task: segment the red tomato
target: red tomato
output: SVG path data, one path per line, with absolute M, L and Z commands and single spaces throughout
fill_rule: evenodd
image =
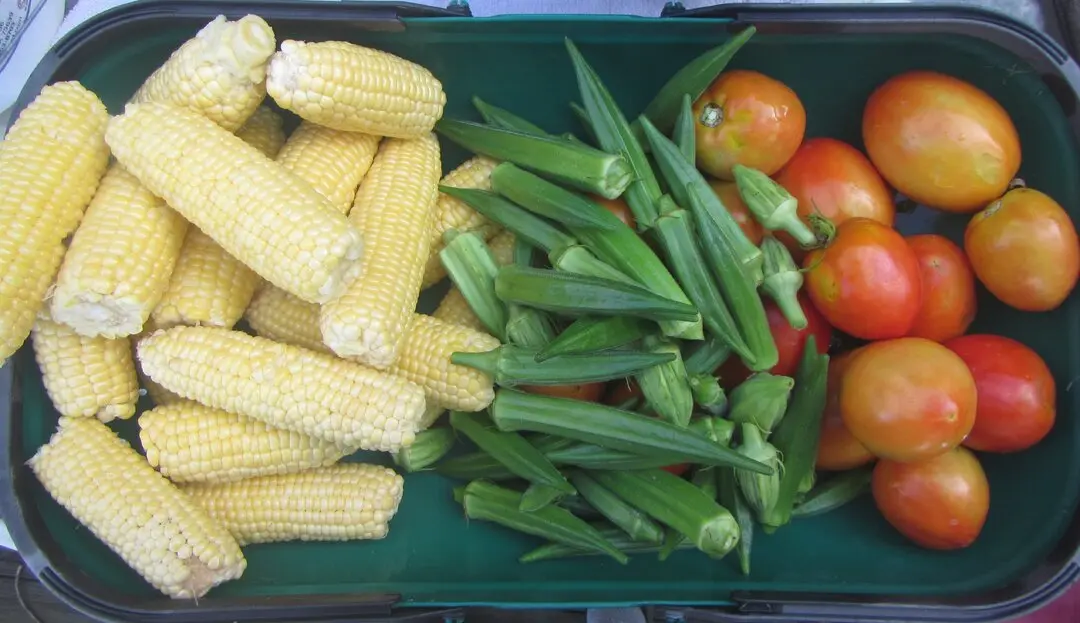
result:
M 632 229 L 636 229 L 636 222 L 632 212 L 626 202 L 622 199 L 608 199 L 595 195 L 591 195 L 590 198 L 620 219 L 623 223 L 627 225 Z
M 976 383 L 978 400 L 975 424 L 964 445 L 976 450 L 990 452 L 1014 452 L 1031 447 L 1044 438 L 1052 428 L 1056 417 L 1056 394 L 1054 378 L 1042 358 L 1027 346 L 1006 337 L 991 335 L 968 335 L 948 341 L 944 345 L 957 354 L 968 366 Z
M 808 215 L 818 213 L 838 225 L 851 218 L 860 217 L 869 218 L 891 227 L 895 217 L 894 199 L 884 181 L 867 158 L 855 148 L 841 141 L 829 138 L 816 138 L 805 141 L 792 158 L 775 176 L 775 180 L 798 200 L 798 214 L 809 224 Z M 787 232 L 776 231 L 775 235 L 799 258 L 805 253 Z
M 799 300 L 807 319 L 807 325 L 802 331 L 793 329 L 774 302 L 770 299 L 764 302 L 767 320 L 779 354 L 778 363 L 767 371 L 774 375 L 793 376 L 797 370 L 807 337 L 811 335 L 815 336 L 817 350 L 821 353 L 827 352 L 832 338 L 832 328 L 804 295 L 800 293 Z M 716 372 L 722 386 L 727 389 L 733 388 L 748 378 L 751 373 L 737 356 L 731 356 Z
M 967 258 L 959 247 L 948 239 L 938 235 L 928 234 L 912 236 L 907 239 L 919 262 L 922 286 L 922 303 L 914 324 L 907 335 L 941 342 L 963 334 L 974 319 L 977 307 L 974 275 Z
M 764 235 L 764 229 L 752 215 L 739 193 L 735 183 L 716 180 L 711 180 L 710 186 L 747 237 L 755 246 L 760 245 Z
M 1080 274 L 1080 246 L 1074 226 L 1068 214 L 1053 199 L 1038 191 L 1026 188 L 1017 188 L 1007 193 L 971 219 L 965 232 L 965 248 L 975 273 L 988 290 L 1007 305 L 1026 311 L 1047 311 L 1058 307 L 1072 291 Z
M 952 212 L 974 212 L 1004 193 L 1019 169 L 1021 156 L 1018 134 L 1007 112 L 990 96 L 973 85 L 947 75 L 926 71 L 912 71 L 895 77 L 880 86 L 870 97 L 864 111 L 862 130 L 865 146 L 872 162 L 890 184 L 909 198 L 929 206 Z
M 812 302 L 832 326 L 853 336 L 870 340 L 894 338 L 907 334 L 914 322 L 921 303 L 921 288 L 918 259 L 901 235 L 891 228 L 873 220 L 859 217 L 847 220 L 840 225 L 830 246 L 811 252 L 803 262 L 806 272 L 806 289 Z
M 885 460 L 880 461 L 874 469 L 872 480 L 872 492 L 877 507 L 887 521 L 907 538 L 926 548 L 946 550 L 963 548 L 971 544 L 978 536 L 984 524 L 989 508 L 989 487 L 985 473 L 975 455 L 961 446 L 936 457 L 919 463 L 901 463 Z
M 972 429 L 976 414 L 976 384 L 968 368 L 960 357 L 940 344 L 921 338 L 901 338 L 869 344 L 862 348 L 846 370 L 840 390 L 840 408 L 844 423 L 855 437 L 877 457 L 904 462 L 929 459 L 959 445 Z
M 685 463 L 677 464 L 660 467 L 664 470 L 672 474 L 679 476 L 683 475 L 689 468 L 691 464 Z
M 851 362 L 859 350 L 844 353 L 831 359 L 828 371 L 827 399 L 822 422 L 816 464 L 817 469 L 825 471 L 842 471 L 855 468 L 873 461 L 874 457 L 867 448 L 852 435 L 845 425 L 841 416 L 839 398 L 844 375 Z
M 597 402 L 603 394 L 605 387 L 605 383 L 589 383 L 587 384 L 577 384 L 546 386 L 523 385 L 519 388 L 526 392 L 556 397 L 573 399 L 590 402 Z
M 771 175 L 781 168 L 791 157 L 802 141 L 805 130 L 806 116 L 802 103 L 794 92 L 781 82 L 755 71 L 733 70 L 721 74 L 693 105 L 695 123 L 697 166 L 712 176 L 724 180 L 733 180 L 732 169 L 735 163 L 758 169 Z

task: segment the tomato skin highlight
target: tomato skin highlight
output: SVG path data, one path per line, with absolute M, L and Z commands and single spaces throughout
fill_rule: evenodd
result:
M 876 456 L 894 461 L 909 462 L 930 459 L 959 445 L 971 431 L 976 418 L 977 396 L 975 381 L 963 360 L 943 345 L 921 338 L 900 338 L 870 344 L 862 348 L 846 370 L 840 390 L 840 408 L 843 421 L 854 437 Z
M 764 236 L 764 229 L 752 215 L 739 193 L 735 183 L 716 180 L 710 180 L 710 186 L 749 240 L 756 246 L 760 245 Z
M 521 390 L 531 393 L 556 397 L 574 399 L 589 402 L 595 402 L 599 401 L 604 392 L 605 387 L 605 383 L 589 383 L 585 384 L 577 384 L 546 386 L 540 386 L 524 385 L 520 387 Z
M 906 335 L 914 323 L 921 304 L 921 279 L 918 260 L 914 252 L 900 234 L 891 228 L 867 218 L 853 218 L 842 223 L 837 229 L 835 238 L 827 248 L 812 251 L 804 260 L 806 290 L 814 305 L 832 326 L 855 337 L 870 340 L 890 339 Z
M 795 92 L 781 82 L 758 72 L 746 70 L 732 70 L 721 73 L 692 106 L 695 124 L 697 166 L 711 176 L 724 180 L 733 180 L 732 169 L 735 163 L 758 169 L 771 176 L 791 158 L 803 139 L 806 122 L 805 109 Z M 712 127 L 703 122 L 703 118 L 719 123 Z
M 921 546 L 932 549 L 947 550 L 964 548 L 975 541 L 982 529 L 989 509 L 989 485 L 983 468 L 974 454 L 961 446 L 936 457 L 919 463 L 904 463 L 882 460 L 875 467 L 872 478 L 872 492 L 876 506 L 889 523 L 906 537 Z
M 869 97 L 863 114 L 862 127 L 863 140 L 871 161 L 889 184 L 908 197 L 925 205 L 947 211 L 965 213 L 976 211 L 1004 193 L 1020 167 L 1021 151 L 1017 130 L 1005 109 L 989 95 L 971 84 L 948 75 L 929 71 L 912 71 L 890 78 Z
M 965 231 L 964 246 L 978 279 L 997 298 L 1008 305 L 1024 311 L 1047 311 L 1057 308 L 1072 292 L 1080 275 L 1080 243 L 1072 220 L 1060 205 L 1044 193 L 1028 188 L 1018 188 L 1010 191 L 972 218 Z
M 961 335 L 966 331 L 975 317 L 977 309 L 975 278 L 969 260 L 955 243 L 939 235 L 927 234 L 908 237 L 908 242 L 919 262 L 922 287 L 922 302 L 914 323 L 907 335 L 942 342 Z
M 627 203 L 622 199 L 609 199 L 596 195 L 589 195 L 591 199 L 621 220 L 625 224 L 636 231 L 636 221 Z
M 1002 336 L 974 334 L 947 341 L 944 345 L 958 355 L 968 366 L 976 383 L 978 402 L 975 425 L 963 445 L 978 451 L 1004 453 L 1024 450 L 1038 443 L 1051 431 L 1056 418 L 1056 388 L 1053 376 L 1043 359 L 1030 348 L 1014 340 Z
M 838 225 L 851 218 L 861 217 L 873 219 L 891 228 L 895 219 L 895 208 L 892 194 L 883 179 L 866 156 L 847 143 L 832 138 L 813 138 L 805 141 L 786 165 L 773 178 L 798 200 L 798 215 L 809 225 L 809 215 L 816 212 Z M 788 233 L 779 231 L 773 233 L 799 259 L 806 253 Z
M 861 349 L 841 354 L 832 358 L 829 365 L 826 404 L 823 416 L 816 463 L 816 469 L 824 471 L 843 471 L 855 468 L 872 462 L 875 458 L 871 452 L 851 434 L 844 423 L 840 411 L 840 390 L 846 370 Z

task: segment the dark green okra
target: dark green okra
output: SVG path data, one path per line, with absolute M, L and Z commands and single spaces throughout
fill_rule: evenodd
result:
M 737 548 L 740 568 L 743 575 L 749 575 L 751 570 L 751 556 L 752 544 L 755 527 L 755 521 L 752 510 L 746 502 L 737 484 L 734 469 L 723 468 L 717 473 L 719 501 L 721 505 L 728 509 L 733 514 L 740 529 L 740 538 Z
M 595 509 L 615 525 L 625 531 L 633 540 L 652 543 L 658 543 L 663 537 L 663 529 L 644 513 L 631 506 L 599 483 L 588 473 L 579 470 L 570 473 L 570 480 L 581 496 Z
M 655 329 L 655 325 L 641 319 L 621 316 L 593 317 L 586 316 L 578 319 L 551 340 L 547 344 L 536 356 L 536 361 L 543 361 L 564 355 L 579 354 L 595 354 L 628 345 L 644 337 Z
M 808 321 L 797 295 L 804 284 L 803 274 L 796 265 L 788 249 L 780 242 L 771 236 L 765 236 L 761 246 L 764 257 L 762 291 L 775 301 L 778 307 L 791 327 L 797 330 L 805 329 Z
M 763 372 L 755 374 L 735 388 L 730 395 L 730 406 L 729 417 L 733 422 L 754 424 L 767 436 L 776 428 L 786 412 L 790 395 L 795 383 L 792 378 Z
M 812 488 L 800 504 L 795 507 L 792 512 L 792 517 L 808 517 L 823 514 L 840 508 L 868 491 L 871 483 L 873 468 L 864 467 L 846 471 L 830 477 Z
M 553 185 L 539 177 L 512 164 L 504 162 L 495 167 L 491 174 L 492 189 L 501 195 L 539 215 L 569 227 L 595 228 L 609 231 L 615 228 L 612 222 L 602 214 L 603 208 L 582 196 Z M 554 192 L 552 187 L 560 189 Z M 523 204 L 522 198 L 528 202 Z
M 561 558 L 598 555 L 595 551 L 578 548 L 561 543 L 547 543 L 521 556 L 518 562 L 527 563 Z M 661 544 L 634 541 L 619 528 L 603 524 L 595 527 L 604 537 L 621 551 L 627 554 L 648 553 L 659 552 Z M 680 550 L 693 549 L 694 545 L 684 540 L 676 549 Z
M 486 123 L 499 128 L 542 136 L 551 136 L 546 131 L 519 116 L 512 113 L 505 109 L 490 104 L 475 95 L 472 99 L 474 106 Z
M 567 495 L 566 492 L 554 487 L 533 482 L 527 488 L 522 494 L 519 509 L 526 512 L 534 512 L 556 502 Z
M 453 433 L 449 428 L 441 427 L 439 428 L 430 428 L 417 434 L 413 443 L 408 447 L 400 450 L 394 454 L 393 459 L 395 463 L 407 472 L 416 472 L 427 468 L 438 461 L 450 451 L 454 443 Z
M 497 430 L 483 414 L 473 413 L 451 412 L 450 421 L 452 426 L 501 463 L 510 471 L 516 475 L 531 482 L 549 486 L 568 494 L 574 494 L 575 490 L 560 472 L 542 453 L 519 434 Z
M 688 162 L 696 165 L 696 125 L 692 109 L 692 102 L 689 94 L 684 94 L 681 103 L 679 114 L 676 120 L 672 135 L 672 139 Z
M 530 385 L 557 385 L 599 382 L 622 378 L 634 373 L 645 373 L 652 368 L 668 364 L 677 359 L 677 353 L 643 350 L 619 350 L 596 354 L 566 355 L 555 360 L 537 361 L 539 350 L 510 345 L 504 345 L 491 351 L 479 352 L 454 352 L 451 357 L 452 363 L 480 370 L 492 376 L 499 386 Z
M 699 467 L 694 472 L 689 481 L 713 500 L 717 498 L 717 467 Z M 661 562 L 666 560 L 686 539 L 685 535 L 676 530 L 669 528 L 664 535 L 664 541 L 658 557 Z
M 473 311 L 487 330 L 502 341 L 506 339 L 505 331 L 508 318 L 507 306 L 497 297 L 495 290 L 495 280 L 499 267 L 493 255 L 481 236 L 474 232 L 459 233 L 455 230 L 448 230 L 443 237 L 446 245 L 440 252 L 440 258 L 450 278 L 466 300 Z
M 636 374 L 635 378 L 646 402 L 661 418 L 680 427 L 686 427 L 690 421 L 694 404 L 694 398 L 687 374 L 681 358 L 681 351 L 677 345 L 655 336 L 647 336 L 643 341 L 643 348 L 657 355 L 665 354 L 670 357 L 669 362 L 648 368 Z

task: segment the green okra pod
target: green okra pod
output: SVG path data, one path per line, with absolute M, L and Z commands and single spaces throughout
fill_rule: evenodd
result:
M 708 413 L 715 416 L 724 415 L 728 409 L 728 399 L 717 378 L 711 374 L 700 374 L 696 375 L 689 375 L 688 378 L 694 402 L 702 409 Z
M 735 164 L 732 170 L 739 194 L 750 212 L 763 227 L 770 231 L 780 230 L 788 233 L 804 248 L 816 247 L 818 242 L 816 236 L 800 218 L 797 212 L 798 202 L 789 192 L 763 172 L 740 164 Z
M 526 168 L 558 179 L 577 188 L 611 199 L 619 197 L 633 180 L 634 170 L 623 156 L 605 152 L 557 137 L 541 136 L 474 123 L 443 118 L 436 125 L 436 131 L 448 139 L 475 153 L 485 155 L 498 160 L 512 162 Z
M 690 482 L 659 469 L 620 472 L 608 471 L 593 472 L 596 480 L 628 503 L 682 534 L 701 551 L 713 558 L 721 558 L 734 548 L 739 539 L 738 525 L 729 511 L 718 504 L 715 499 Z
M 731 393 L 729 418 L 734 422 L 755 424 L 766 437 L 777 427 L 786 412 L 790 395 L 795 383 L 793 378 L 761 372 L 755 374 L 735 388 Z
M 592 444 L 578 442 L 574 445 L 545 452 L 545 456 L 555 464 L 573 466 L 585 469 L 620 470 L 627 469 L 641 469 L 666 466 L 683 462 L 685 458 L 678 455 L 669 455 L 659 452 L 644 456 L 606 448 Z
M 548 505 L 531 512 L 520 511 L 521 495 L 488 482 L 474 481 L 465 487 L 463 501 L 466 516 L 471 519 L 491 521 L 515 530 L 573 546 L 605 553 L 624 565 L 628 560 L 627 556 L 616 548 L 594 528 L 568 511 L 556 505 Z
M 595 228 L 609 231 L 615 228 L 609 218 L 604 216 L 602 207 L 587 198 L 566 190 L 512 164 L 504 162 L 495 167 L 491 174 L 492 188 L 501 195 L 539 215 L 570 227 Z
M 498 390 L 491 408 L 491 417 L 500 430 L 509 432 L 528 431 L 558 435 L 616 450 L 646 456 L 659 453 L 672 463 L 689 462 L 710 465 L 727 465 L 764 473 L 772 473 L 772 468 L 747 458 L 696 433 L 657 419 L 588 402 L 537 395 L 504 388 Z
M 570 480 L 583 498 L 601 514 L 618 527 L 622 529 L 634 540 L 652 543 L 658 543 L 663 537 L 663 529 L 645 514 L 627 503 L 599 483 L 588 472 L 576 471 L 570 474 Z
M 505 331 L 508 318 L 507 306 L 496 296 L 494 281 L 499 268 L 493 255 L 481 236 L 473 232 L 460 233 L 455 230 L 448 230 L 443 237 L 446 244 L 439 254 L 442 262 L 448 273 L 451 280 L 466 300 L 473 311 L 487 330 L 502 341 L 506 339 Z
M 796 265 L 790 253 L 783 244 L 771 236 L 765 236 L 761 246 L 764 257 L 762 291 L 775 301 L 778 307 L 791 327 L 797 330 L 805 329 L 808 322 L 798 297 L 799 292 L 804 282 L 803 274 Z
M 722 340 L 713 336 L 710 336 L 697 347 L 690 346 L 688 354 L 684 352 L 684 364 L 688 373 L 692 375 L 713 374 L 730 356 L 732 352 L 729 346 Z
M 416 472 L 427 468 L 438 461 L 450 451 L 454 443 L 454 437 L 452 431 L 448 428 L 430 428 L 416 434 L 415 440 L 409 447 L 401 449 L 393 455 L 394 462 L 407 472 Z
M 473 413 L 451 412 L 449 421 L 454 428 L 465 435 L 481 449 L 489 454 L 505 466 L 514 474 L 531 482 L 549 486 L 568 494 L 576 493 L 574 489 L 553 464 L 523 437 L 515 433 L 497 430 L 483 414 Z
M 693 411 L 694 401 L 692 390 L 681 357 L 681 351 L 677 345 L 654 336 L 647 336 L 643 341 L 644 348 L 657 355 L 665 354 L 671 357 L 668 362 L 645 369 L 637 373 L 635 377 L 646 402 L 661 418 L 678 426 L 685 428 L 689 423 Z
M 571 101 L 570 106 L 572 112 L 582 126 L 590 143 L 595 145 L 599 144 L 595 130 L 586 110 L 579 104 Z
M 598 555 L 594 551 L 582 549 L 560 543 L 547 543 L 521 556 L 518 562 L 527 563 L 561 558 Z M 659 552 L 661 544 L 634 541 L 619 528 L 609 526 L 597 527 L 600 533 L 621 551 L 627 554 L 648 553 Z M 694 545 L 685 540 L 677 546 L 678 550 L 694 549 Z
M 736 479 L 745 500 L 762 523 L 773 511 L 778 501 L 781 479 L 781 455 L 774 446 L 765 441 L 759 428 L 754 424 L 740 424 L 741 442 L 736 450 L 746 457 L 775 468 L 772 474 L 760 474 L 739 469 L 735 470 Z
M 701 467 L 696 469 L 691 477 L 690 482 L 713 500 L 717 499 L 717 490 L 716 467 Z M 664 541 L 658 557 L 661 562 L 666 560 L 687 538 L 679 531 L 669 528 L 664 535 Z
M 733 514 L 740 529 L 740 539 L 737 547 L 740 569 L 743 575 L 749 575 L 751 570 L 751 555 L 753 536 L 755 528 L 755 521 L 752 510 L 746 502 L 737 484 L 734 470 L 724 468 L 717 473 L 719 502 Z
M 519 509 L 525 512 L 534 512 L 556 502 L 567 494 L 560 489 L 535 482 L 530 484 L 522 494 Z
M 689 426 L 690 430 L 698 433 L 723 446 L 730 446 L 736 425 L 729 420 L 715 416 L 701 416 L 693 419 Z
M 655 330 L 655 326 L 650 327 L 650 323 L 641 319 L 621 316 L 591 317 L 586 316 L 578 319 L 551 340 L 536 355 L 536 361 L 543 361 L 564 355 L 599 353 L 631 344 L 649 334 L 651 330 Z
M 695 121 L 692 109 L 692 101 L 689 94 L 684 94 L 681 103 L 679 113 L 675 123 L 672 135 L 673 141 L 689 163 L 696 164 L 696 148 Z
M 596 354 L 566 355 L 556 360 L 536 361 L 538 350 L 525 348 L 508 344 L 487 352 L 454 352 L 450 362 L 483 371 L 493 377 L 496 383 L 502 386 L 527 385 L 557 385 L 598 382 L 622 378 L 635 373 L 643 373 L 652 368 L 670 363 L 678 357 L 670 352 L 619 350 Z
M 487 453 L 481 451 L 442 460 L 435 464 L 435 471 L 443 476 L 463 480 L 470 480 L 483 479 L 496 481 L 513 479 L 516 475 L 508 469 L 499 461 Z
M 546 131 L 519 116 L 499 107 L 490 104 L 475 95 L 472 99 L 474 106 L 486 123 L 495 127 L 541 136 L 550 136 Z
M 872 468 L 864 467 L 836 474 L 812 488 L 800 504 L 795 507 L 792 512 L 792 517 L 808 517 L 823 514 L 841 507 L 869 491 L 873 472 Z

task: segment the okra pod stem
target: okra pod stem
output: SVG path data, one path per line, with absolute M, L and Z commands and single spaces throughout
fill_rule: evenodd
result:
M 766 437 L 777 427 L 786 412 L 790 395 L 795 383 L 793 378 L 765 373 L 759 373 L 752 376 L 734 389 L 731 395 L 731 405 L 729 417 L 733 422 L 754 424 Z
M 541 136 L 550 136 L 546 131 L 526 120 L 504 109 L 487 103 L 477 96 L 473 96 L 472 102 L 486 123 L 495 127 Z
M 502 386 L 524 385 L 557 385 L 598 382 L 621 378 L 672 362 L 678 357 L 670 352 L 651 351 L 630 351 L 622 350 L 596 354 L 566 355 L 554 361 L 537 361 L 536 356 L 539 351 L 512 345 L 504 345 L 496 349 L 484 352 L 456 352 L 451 355 L 451 363 L 477 369 L 493 377 L 496 383 Z
M 575 471 L 570 476 L 570 480 L 582 497 L 601 514 L 618 527 L 624 530 L 633 540 L 652 543 L 658 543 L 663 537 L 663 529 L 645 514 L 625 502 L 598 482 L 589 474 L 582 471 Z
M 692 375 L 713 374 L 730 356 L 732 351 L 724 341 L 714 336 L 710 336 L 696 348 L 691 346 L 692 352 L 688 355 L 684 352 L 684 364 L 688 373 Z
M 695 122 L 692 109 L 692 101 L 689 94 L 683 94 L 679 114 L 675 122 L 672 137 L 675 144 L 689 163 L 696 165 L 696 149 Z
M 802 331 L 807 325 L 807 319 L 797 295 L 804 282 L 803 273 L 799 270 L 787 248 L 772 236 L 766 236 L 762 243 L 764 262 L 763 268 L 764 276 L 761 289 L 773 299 L 792 328 Z
M 519 510 L 522 495 L 483 481 L 474 481 L 465 487 L 463 504 L 467 518 L 491 521 L 518 531 L 576 547 L 606 553 L 623 565 L 629 559 L 594 528 L 568 511 L 555 505 L 548 505 L 529 513 Z
M 649 323 L 640 319 L 620 316 L 592 317 L 587 316 L 577 320 L 550 341 L 536 356 L 537 361 L 543 361 L 563 355 L 599 353 L 630 344 L 650 333 Z
M 749 459 L 698 434 L 661 420 L 588 402 L 530 394 L 510 389 L 502 388 L 497 391 L 491 410 L 492 419 L 500 430 L 509 432 L 528 431 L 559 435 L 616 450 L 645 456 L 660 453 L 671 462 L 690 462 L 711 465 L 730 465 L 761 473 L 771 473 L 773 468 Z
M 748 504 L 754 511 L 759 520 L 764 522 L 776 506 L 781 482 L 781 455 L 774 446 L 765 441 L 759 428 L 753 424 L 740 424 L 741 443 L 737 449 L 743 456 L 773 467 L 775 471 L 770 475 L 756 474 L 746 470 L 736 469 L 735 474 L 739 488 Z
M 595 551 L 581 549 L 561 543 L 548 543 L 526 553 L 519 558 L 519 562 L 527 563 L 560 558 L 597 555 Z M 659 552 L 661 544 L 634 541 L 619 528 L 611 527 L 598 528 L 599 532 L 621 551 L 627 554 L 648 553 Z M 694 545 L 684 540 L 676 549 L 680 550 L 693 549 Z
M 555 329 L 552 321 L 546 313 L 536 309 L 515 305 L 509 305 L 509 318 L 506 329 L 507 338 L 512 344 L 531 349 L 539 349 L 543 347 L 555 337 Z
M 583 227 L 610 230 L 615 229 L 611 220 L 605 216 L 606 211 L 592 201 L 549 182 L 510 163 L 503 162 L 496 167 L 491 174 L 492 188 L 499 194 L 541 216 L 570 227 Z
M 669 362 L 640 371 L 635 377 L 647 404 L 662 418 L 682 428 L 688 425 L 693 411 L 694 401 L 691 387 L 681 357 L 681 352 L 676 344 L 664 341 L 654 336 L 647 336 L 644 341 L 644 347 L 652 353 L 671 355 Z
M 478 413 L 450 412 L 450 422 L 454 429 L 465 435 L 479 447 L 504 465 L 514 474 L 531 482 L 547 485 L 568 494 L 574 494 L 575 490 L 550 461 L 523 437 L 516 433 L 496 430 L 487 417 Z
M 840 473 L 815 486 L 798 506 L 794 507 L 791 517 L 809 517 L 830 512 L 845 505 L 868 491 L 870 487 L 873 469 L 864 467 Z
M 575 245 L 554 250 L 549 255 L 549 259 L 553 267 L 564 272 L 585 275 L 625 283 L 629 285 L 637 286 L 637 283 L 618 270 L 596 257 L 593 253 L 583 246 Z
M 599 144 L 595 130 L 586 110 L 579 104 L 571 101 L 570 106 L 572 112 L 582 126 L 589 140 L 593 144 Z
M 715 416 L 724 415 L 728 409 L 728 400 L 726 394 L 720 385 L 718 379 L 710 374 L 700 374 L 698 375 L 689 375 L 688 378 L 694 402 L 708 413 Z
M 634 178 L 634 171 L 624 157 L 554 137 L 541 136 L 492 127 L 481 124 L 443 118 L 436 125 L 436 130 L 448 139 L 473 152 L 499 160 L 512 162 L 526 168 L 554 177 L 577 188 L 611 199 L 619 197 Z
M 704 416 L 693 419 L 690 425 L 689 429 L 700 434 L 721 445 L 726 446 L 730 446 L 733 436 L 735 428 L 734 423 L 721 417 L 715 416 Z
M 717 473 L 719 502 L 733 514 L 740 529 L 740 539 L 737 547 L 740 569 L 743 575 L 749 576 L 751 569 L 751 555 L 753 536 L 755 528 L 755 521 L 752 510 L 746 502 L 738 488 L 734 470 L 730 469 L 722 469 Z
M 481 215 L 514 233 L 515 237 L 526 241 L 531 245 L 547 252 L 576 243 L 573 238 L 550 223 L 511 201 L 493 192 L 480 189 L 469 189 L 440 185 L 439 191 L 460 200 Z
M 454 437 L 452 431 L 448 428 L 430 428 L 416 434 L 413 444 L 396 452 L 393 457 L 394 462 L 407 472 L 415 472 L 425 469 L 438 461 L 449 452 L 454 443 Z
M 535 512 L 555 502 L 565 496 L 565 492 L 557 488 L 535 482 L 530 484 L 522 494 L 521 500 L 519 504 L 519 510 L 526 512 Z
M 789 192 L 763 172 L 736 163 L 732 170 L 739 194 L 749 210 L 764 228 L 771 231 L 781 230 L 787 232 L 805 249 L 817 246 L 817 238 L 807 225 L 802 221 L 797 212 L 798 202 Z
M 739 541 L 739 528 L 733 516 L 698 487 L 661 469 L 643 470 L 615 472 L 611 471 L 594 472 L 594 476 L 599 482 L 631 505 L 681 533 L 700 550 L 713 558 L 723 558 Z
M 440 252 L 440 258 L 452 281 L 461 293 L 473 311 L 487 330 L 502 341 L 506 339 L 505 331 L 508 318 L 507 306 L 496 295 L 494 282 L 499 268 L 493 255 L 482 238 L 474 232 L 459 233 L 455 230 L 449 230 L 443 235 L 447 245 Z

